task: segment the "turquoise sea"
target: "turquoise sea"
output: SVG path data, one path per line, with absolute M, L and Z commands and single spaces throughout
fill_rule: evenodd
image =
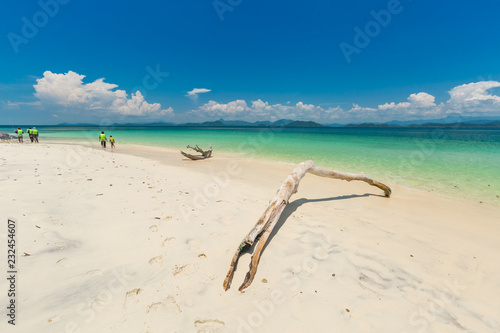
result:
M 305 128 L 275 129 L 263 128 L 197 128 L 175 127 L 118 127 L 102 129 L 108 135 L 114 135 L 118 149 L 121 144 L 134 144 L 182 149 L 188 144 L 207 148 L 212 143 L 215 157 L 218 151 L 252 158 L 295 163 L 310 159 L 314 160 L 317 165 L 344 171 L 357 172 L 362 171 L 374 178 L 391 183 L 450 196 L 496 204 L 500 204 L 500 129 L 469 129 L 463 128 L 443 129 L 421 128 Z M 97 137 L 102 128 L 94 127 L 49 127 L 39 126 L 41 143 L 45 140 L 53 140 L 70 142 L 81 141 L 89 141 L 98 145 Z M 12 128 L 0 128 L 1 132 L 12 133 Z

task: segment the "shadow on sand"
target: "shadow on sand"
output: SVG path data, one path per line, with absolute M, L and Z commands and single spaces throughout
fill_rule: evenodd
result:
M 361 195 L 356 194 L 325 198 L 315 199 L 307 199 L 303 198 L 295 200 L 292 202 L 288 203 L 271 233 L 261 253 L 261 257 L 259 258 L 259 262 L 268 245 L 272 240 L 284 224 L 289 217 L 300 207 L 305 204 L 319 202 L 335 201 L 352 199 L 368 197 L 372 196 L 385 198 L 384 195 L 373 194 L 369 193 L 366 193 Z M 253 254 L 255 247 L 260 237 L 259 235 L 251 247 L 246 247 L 241 251 L 241 256 L 248 254 Z

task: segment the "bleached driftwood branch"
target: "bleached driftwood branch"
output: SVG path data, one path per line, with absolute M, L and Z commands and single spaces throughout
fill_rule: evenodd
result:
M 266 242 L 285 208 L 288 203 L 291 196 L 297 192 L 298 186 L 300 181 L 308 172 L 318 176 L 351 181 L 356 180 L 363 181 L 384 191 L 385 196 L 389 197 L 391 193 L 391 189 L 384 184 L 367 177 L 364 173 L 350 173 L 331 170 L 315 166 L 314 162 L 310 160 L 305 162 L 300 163 L 285 180 L 274 197 L 271 200 L 265 211 L 251 231 L 245 237 L 238 247 L 232 259 L 229 271 L 224 281 L 223 286 L 225 290 L 229 289 L 231 284 L 237 262 L 241 252 L 246 246 L 251 246 L 260 235 L 254 250 L 249 267 L 249 271 L 246 275 L 243 283 L 239 289 L 241 291 L 249 286 L 252 282 L 256 273 L 260 256 Z
M 194 147 L 193 147 L 189 145 L 186 147 L 192 149 L 201 154 L 201 156 L 199 155 L 193 155 L 180 151 L 182 155 L 192 160 L 199 160 L 209 158 L 211 157 L 213 149 L 211 144 L 210 147 L 208 151 L 204 151 L 197 145 Z

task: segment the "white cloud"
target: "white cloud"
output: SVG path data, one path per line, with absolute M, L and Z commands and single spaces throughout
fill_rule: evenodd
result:
M 392 102 L 377 106 L 379 110 L 377 114 L 378 121 L 396 120 L 431 119 L 445 117 L 450 114 L 459 114 L 463 116 L 490 116 L 495 115 L 500 116 L 500 96 L 494 95 L 489 92 L 490 89 L 500 87 L 500 82 L 496 81 L 482 81 L 465 84 L 455 87 L 449 91 L 450 99 L 444 103 L 436 104 L 435 97 L 427 93 L 423 92 L 412 94 L 407 98 L 408 102 L 402 102 L 398 103 Z
M 67 108 L 72 108 L 80 110 L 101 110 L 124 115 L 143 116 L 173 114 L 173 108 L 162 109 L 159 103 L 147 103 L 140 91 L 131 94 L 130 99 L 124 90 L 113 90 L 118 87 L 116 84 L 105 83 L 103 78 L 99 79 L 87 84 L 83 83 L 84 76 L 71 71 L 64 74 L 57 74 L 46 70 L 42 79 L 37 79 L 37 84 L 34 85 L 35 91 L 35 96 L 40 99 L 41 104 L 51 106 L 55 105 Z
M 348 112 L 356 113 L 357 112 L 373 112 L 378 110 L 374 108 L 365 107 L 362 107 L 357 104 L 354 103 L 353 106 Z
M 188 96 L 196 96 L 198 94 L 203 93 L 207 93 L 211 91 L 210 89 L 202 88 L 195 88 L 192 90 L 187 92 Z
M 39 106 L 41 105 L 40 101 L 32 102 L 12 102 L 9 100 L 6 102 L 2 102 L 7 108 L 14 109 L 18 109 L 22 106 L 29 106 L 27 107 L 34 106 Z
M 244 118 L 246 113 L 250 110 L 245 101 L 243 100 L 238 100 L 230 102 L 226 104 L 222 104 L 212 100 L 211 100 L 199 108 L 206 115 L 210 117 L 219 117 L 228 116 L 232 118 L 236 118 L 240 117 Z
M 392 102 L 390 103 L 386 103 L 382 105 L 380 105 L 377 107 L 381 110 L 400 109 L 404 109 L 410 107 L 411 105 L 411 103 L 407 102 L 396 103 Z
M 361 106 L 355 103 L 350 108 L 334 107 L 323 107 L 301 101 L 295 103 L 287 102 L 274 104 L 260 99 L 249 101 L 238 99 L 224 103 L 212 100 L 188 112 L 175 114 L 172 108 L 163 109 L 159 103 L 148 103 L 140 91 L 128 95 L 124 90 L 119 90 L 117 85 L 105 82 L 103 78 L 87 84 L 83 82 L 84 76 L 71 71 L 64 74 L 58 74 L 47 71 L 34 87 L 36 91 L 35 96 L 40 100 L 34 103 L 10 102 L 3 102 L 6 107 L 17 108 L 21 105 L 32 105 L 37 103 L 43 107 L 58 106 L 63 108 L 89 111 L 96 110 L 125 115 L 142 116 L 169 115 L 170 121 L 201 121 L 218 119 L 255 121 L 264 120 L 274 121 L 285 118 L 295 120 L 310 120 L 322 123 L 339 123 L 384 122 L 394 120 L 416 120 L 435 119 L 445 117 L 451 113 L 467 116 L 488 115 L 500 115 L 500 96 L 495 95 L 489 90 L 500 87 L 500 81 L 484 81 L 469 83 L 455 87 L 449 91 L 450 98 L 446 101 L 437 103 L 434 96 L 425 92 L 411 93 L 405 101 L 389 101 L 375 107 Z M 210 92 L 207 88 L 195 88 L 186 94 L 195 101 L 199 94 Z
M 173 113 L 173 109 L 170 107 L 161 111 L 161 105 L 157 103 L 151 104 L 147 103 L 144 98 L 141 92 L 137 91 L 136 93 L 131 95 L 131 98 L 127 99 L 126 96 L 113 100 L 112 109 L 117 111 L 122 114 L 127 115 L 147 115 L 157 113 L 164 114 Z
M 410 94 L 405 102 L 389 102 L 379 105 L 375 108 L 361 106 L 354 103 L 350 109 L 344 109 L 339 106 L 332 108 L 324 108 L 311 104 L 307 104 L 300 101 L 295 104 L 272 104 L 259 99 L 248 104 L 245 100 L 236 100 L 224 104 L 212 100 L 195 110 L 189 112 L 188 115 L 195 115 L 199 119 L 215 119 L 224 118 L 228 120 L 238 119 L 250 121 L 265 120 L 274 121 L 285 118 L 295 120 L 310 120 L 322 123 L 377 122 L 384 122 L 394 120 L 416 120 L 435 119 L 445 117 L 450 113 L 459 113 L 465 116 L 483 114 L 487 111 L 489 116 L 495 113 L 500 116 L 500 97 L 489 93 L 488 89 L 500 87 L 500 82 L 492 81 L 485 81 L 467 84 L 453 88 L 450 92 L 450 99 L 445 103 L 437 104 L 434 96 L 424 92 Z
M 265 120 L 275 121 L 283 118 L 294 119 L 313 119 L 318 121 L 322 121 L 322 114 L 328 112 L 322 108 L 311 104 L 299 102 L 294 105 L 270 104 L 259 99 L 250 102 L 250 106 L 245 100 L 237 100 L 226 103 L 219 103 L 212 100 L 189 113 L 190 115 L 204 118 L 213 119 L 225 118 L 228 119 L 237 119 L 250 121 Z
M 425 92 L 421 92 L 416 94 L 412 94 L 406 99 L 410 102 L 402 102 L 398 103 L 392 102 L 383 104 L 378 106 L 378 109 L 382 110 L 386 110 L 395 109 L 393 110 L 402 109 L 428 108 L 436 107 L 435 101 L 435 97 Z
M 471 83 L 458 86 L 449 91 L 450 99 L 447 101 L 448 113 L 452 112 L 457 113 L 466 114 L 470 113 L 475 114 L 485 114 L 494 112 L 498 113 L 500 109 L 500 96 L 491 94 L 487 91 L 493 88 L 500 87 L 500 82 L 496 81 L 481 81 L 477 82 Z
M 419 107 L 434 107 L 436 106 L 435 101 L 435 97 L 429 94 L 424 92 L 422 92 L 415 94 L 411 94 L 408 98 L 408 99 L 412 106 Z
M 398 103 L 392 102 L 377 106 L 381 113 L 377 115 L 385 120 L 410 120 L 432 118 L 440 117 L 444 116 L 442 109 L 442 105 L 435 105 L 435 97 L 425 92 L 413 93 L 407 98 L 408 102 L 402 102 Z

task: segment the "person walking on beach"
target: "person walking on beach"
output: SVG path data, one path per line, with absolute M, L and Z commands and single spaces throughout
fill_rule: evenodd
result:
M 106 142 L 107 140 L 105 135 L 102 131 L 99 137 L 100 143 L 101 141 L 101 146 L 103 149 L 106 148 Z
M 33 143 L 33 139 L 34 141 L 33 137 L 32 130 L 30 127 L 26 132 L 28 133 L 31 143 Z
M 115 148 L 115 140 L 111 134 L 110 137 L 111 148 Z
M 40 142 L 38 140 L 38 129 L 37 131 L 36 127 L 32 127 L 34 128 L 31 130 L 31 134 L 30 138 L 32 135 L 31 141 L 35 140 L 36 143 Z
M 19 143 L 23 143 L 23 132 L 20 127 L 17 129 L 18 130 L 13 132 L 17 133 Z

